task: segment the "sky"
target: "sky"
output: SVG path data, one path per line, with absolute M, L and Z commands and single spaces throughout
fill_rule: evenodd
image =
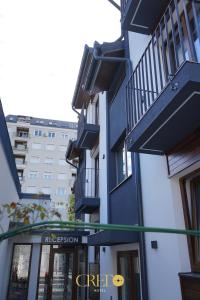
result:
M 99 42 L 111 42 L 117 39 L 120 35 L 120 12 L 107 0 L 0 0 L 0 96 L 3 106 L 5 115 L 12 114 L 25 115 L 44 118 L 73 121 L 77 120 L 76 114 L 71 109 L 71 103 L 85 44 L 92 46 L 95 40 Z M 119 0 L 115 1 L 119 4 Z

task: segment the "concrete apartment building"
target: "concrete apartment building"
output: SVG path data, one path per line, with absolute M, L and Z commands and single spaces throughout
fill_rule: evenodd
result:
M 65 163 L 65 154 L 68 142 L 76 138 L 76 130 L 77 124 L 72 122 L 68 122 L 36 118 L 25 116 L 8 115 L 6 119 L 18 173 L 23 193 L 41 194 L 50 194 L 52 199 L 51 204 L 52 207 L 59 210 L 62 214 L 63 218 L 66 218 L 66 207 L 76 173 L 74 168 Z

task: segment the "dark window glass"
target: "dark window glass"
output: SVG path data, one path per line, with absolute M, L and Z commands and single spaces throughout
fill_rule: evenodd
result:
M 141 300 L 140 278 L 140 271 L 138 253 L 137 251 L 130 251 L 126 252 L 118 252 L 118 274 L 122 275 L 124 278 L 124 284 L 123 286 L 119 288 L 119 300 Z

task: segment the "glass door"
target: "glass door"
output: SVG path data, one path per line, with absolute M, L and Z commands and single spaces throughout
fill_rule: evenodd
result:
M 50 299 L 55 300 L 73 300 L 75 296 L 74 295 L 74 289 L 73 291 L 74 283 L 74 256 L 73 252 L 66 251 L 57 249 L 53 249 L 52 264 L 51 263 L 50 278 Z
M 141 300 L 140 276 L 140 269 L 139 264 L 138 251 L 134 250 L 135 251 L 118 252 L 118 274 L 122 275 L 124 278 L 124 284 L 123 286 L 118 288 L 118 292 L 119 300 Z

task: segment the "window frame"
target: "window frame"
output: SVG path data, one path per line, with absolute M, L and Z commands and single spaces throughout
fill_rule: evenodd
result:
M 35 129 L 34 132 L 34 136 L 38 137 L 42 137 L 42 130 L 40 129 Z M 37 134 L 36 135 L 36 133 L 37 133 Z
M 135 275 L 134 269 L 135 267 L 133 263 L 132 265 L 132 260 L 133 258 L 137 258 L 139 261 L 139 268 L 140 266 L 140 261 L 139 252 L 136 248 L 135 250 L 119 251 L 117 253 L 117 273 L 120 274 L 121 274 L 121 270 L 120 259 L 121 258 L 125 257 L 128 258 L 129 264 L 129 268 L 130 274 L 132 279 L 134 279 L 134 273 Z M 130 300 L 136 300 L 135 294 L 134 292 L 136 284 L 135 280 L 133 280 L 131 286 L 130 284 L 131 298 Z M 119 300 L 122 300 L 122 287 L 118 287 L 118 296 Z M 139 272 L 140 278 L 140 298 L 141 296 L 141 267 L 140 270 L 140 274 Z M 125 283 L 126 285 L 126 282 Z
M 32 259 L 33 247 L 33 243 L 13 243 L 12 248 L 12 253 L 11 262 L 9 268 L 9 277 L 7 289 L 6 295 L 7 295 L 6 299 L 9 299 L 9 293 L 11 281 L 11 274 L 12 270 L 13 262 L 15 247 L 19 245 L 19 246 L 30 245 L 31 247 L 30 251 L 29 264 L 28 276 L 27 280 L 28 284 L 27 285 L 26 298 L 28 298 L 29 287 L 30 283 L 30 277 L 31 269 Z
M 116 177 L 116 184 L 119 185 L 125 180 L 131 176 L 132 176 L 132 158 L 130 155 L 131 163 L 131 172 L 129 175 L 128 160 L 128 153 L 126 143 L 124 139 L 119 143 L 119 144 L 115 151 L 115 159 Z M 122 152 L 122 158 L 125 159 L 123 162 L 123 169 L 125 166 L 125 172 L 122 180 L 119 179 L 119 170 L 118 165 L 119 163 L 118 158 L 118 154 L 121 150 Z M 124 158 L 123 157 L 124 155 Z
M 195 210 L 196 206 L 195 191 L 195 185 L 198 181 L 200 184 L 200 170 L 197 170 L 193 172 L 184 177 L 180 178 L 179 182 L 180 186 L 184 218 L 185 222 L 185 226 L 187 230 L 196 230 L 197 228 L 196 223 L 197 225 L 196 219 L 193 217 L 196 215 Z M 198 246 L 197 248 L 198 241 L 198 237 L 191 236 L 187 235 L 187 239 L 189 255 L 191 267 L 192 272 L 200 272 L 200 257 L 198 261 L 197 256 Z M 191 203 L 191 210 L 189 207 L 189 201 L 188 197 L 187 184 L 189 180 L 189 192 Z M 200 250 L 200 243 L 199 245 L 199 252 Z

